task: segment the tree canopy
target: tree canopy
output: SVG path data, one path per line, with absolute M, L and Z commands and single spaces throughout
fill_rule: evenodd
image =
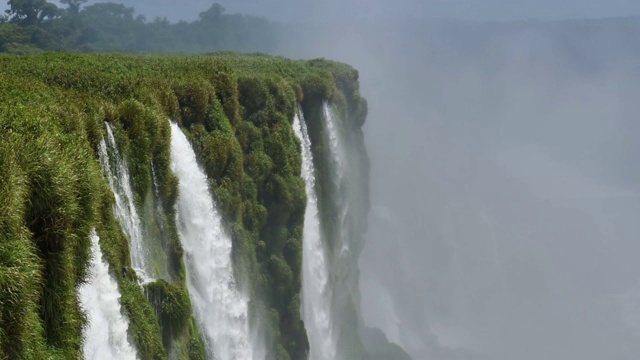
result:
M 32 25 L 37 24 L 46 19 L 54 18 L 58 13 L 58 9 L 56 5 L 45 0 L 10 0 L 6 3 L 10 6 L 10 9 L 5 11 L 12 16 L 11 20 L 15 22 L 24 24 L 25 25 Z
M 46 51 L 99 52 L 170 52 L 195 53 L 221 51 L 273 52 L 278 36 L 279 26 L 263 18 L 238 14 L 228 14 L 222 5 L 214 3 L 206 10 L 200 13 L 198 19 L 191 22 L 181 21 L 173 24 L 165 18 L 159 18 L 149 21 L 142 15 L 136 15 L 135 8 L 112 2 L 97 3 L 87 6 L 87 0 L 60 0 L 68 8 L 60 9 L 54 4 L 45 0 L 9 0 L 7 3 L 10 7 L 5 16 L 0 16 L 0 52 L 22 54 Z

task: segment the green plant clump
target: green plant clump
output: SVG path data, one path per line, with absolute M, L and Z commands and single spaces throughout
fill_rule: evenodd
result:
M 83 328 L 87 321 L 77 302 L 76 288 L 85 281 L 92 227 L 97 229 L 102 249 L 122 293 L 121 304 L 130 321 L 130 335 L 141 359 L 187 358 L 204 360 L 206 352 L 191 311 L 180 244 L 176 229 L 174 207 L 177 197 L 177 180 L 170 170 L 170 119 L 179 123 L 187 134 L 209 179 L 212 194 L 226 221 L 233 240 L 233 257 L 237 280 L 251 297 L 251 325 L 261 325 L 273 359 L 306 359 L 309 346 L 300 313 L 302 238 L 306 199 L 301 171 L 300 145 L 290 125 L 300 103 L 306 113 L 328 101 L 345 114 L 347 126 L 358 130 L 366 117 L 366 103 L 358 94 L 358 73 L 347 65 L 325 60 L 297 61 L 271 56 L 227 53 L 195 56 L 155 56 L 46 54 L 23 57 L 0 55 L 0 200 L 0 314 L 0 358 L 51 359 L 80 358 Z M 104 122 L 109 122 L 114 129 L 121 153 L 128 158 L 136 206 L 154 222 L 147 234 L 164 253 L 167 262 L 156 264 L 163 279 L 141 288 L 131 266 L 128 242 L 112 212 L 114 197 L 100 171 L 97 148 L 105 135 Z M 318 117 L 308 116 L 309 128 L 317 127 Z

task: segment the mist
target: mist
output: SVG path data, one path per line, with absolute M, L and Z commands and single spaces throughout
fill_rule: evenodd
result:
M 137 9 L 137 14 L 142 14 L 149 20 L 159 17 L 174 21 L 184 20 L 189 21 L 196 19 L 199 12 L 206 10 L 215 1 L 224 6 L 229 12 L 263 16 L 275 21 L 303 24 L 314 23 L 330 23 L 338 20 L 345 21 L 381 19 L 388 21 L 392 19 L 400 20 L 413 19 L 441 19 L 487 21 L 517 21 L 529 19 L 554 20 L 617 17 L 640 14 L 640 3 L 633 0 L 612 0 L 605 2 L 598 0 L 566 0 L 560 1 L 544 0 L 535 2 L 524 0 L 458 0 L 454 1 L 432 0 L 400 0 L 396 1 L 382 0 L 326 0 L 320 1 L 306 0 L 148 0 L 112 0 Z M 107 1 L 99 0 L 88 0 L 85 6 Z M 5 0 L 0 5 L 0 11 L 8 8 Z M 64 7 L 58 0 L 51 0 L 59 6 Z
M 299 57 L 321 56 L 346 61 L 360 70 L 361 91 L 370 103 L 365 133 L 371 164 L 371 208 L 368 239 L 360 258 L 361 310 L 365 326 L 377 328 L 416 359 L 635 359 L 640 352 L 640 266 L 636 259 L 639 250 L 640 172 L 637 166 L 639 118 L 640 68 L 638 64 L 640 24 L 639 18 L 617 18 L 600 20 L 532 21 L 494 23 L 463 21 L 383 21 L 337 22 L 290 36 L 284 55 Z

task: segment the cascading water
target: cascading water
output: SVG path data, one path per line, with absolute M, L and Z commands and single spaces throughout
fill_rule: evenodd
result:
M 109 275 L 108 264 L 104 261 L 99 244 L 99 238 L 94 230 L 91 235 L 92 247 L 91 245 L 92 258 L 89 265 L 89 275 L 88 282 L 82 285 L 78 290 L 80 303 L 87 313 L 88 325 L 84 331 L 84 339 L 83 350 L 85 359 L 100 360 L 116 359 L 127 360 L 133 360 L 137 358 L 136 351 L 127 339 L 128 319 L 121 314 L 121 308 L 119 302 L 120 294 L 116 281 Z
M 330 300 L 331 307 L 330 320 L 335 349 L 333 359 L 344 360 L 362 356 L 352 345 L 358 336 L 358 315 L 354 309 L 359 302 L 357 263 L 356 257 L 352 250 L 354 230 L 351 226 L 355 215 L 351 210 L 351 206 L 359 195 L 360 189 L 354 185 L 357 181 L 353 176 L 357 171 L 357 163 L 353 163 L 346 148 L 347 142 L 344 138 L 333 110 L 329 104 L 325 101 L 323 108 L 325 139 L 328 143 L 329 157 L 329 171 L 332 189 L 331 203 L 332 211 L 336 213 L 334 230 L 326 235 L 331 240 L 326 243 L 328 256 L 326 260 L 329 282 L 327 286 L 329 290 L 325 294 Z
M 206 174 L 198 167 L 195 154 L 187 138 L 176 124 L 171 123 L 171 166 L 179 181 L 179 194 L 177 204 L 177 225 L 184 250 L 187 275 L 187 283 L 193 306 L 195 315 L 207 340 L 209 353 L 213 358 L 222 360 L 231 359 L 245 360 L 254 358 L 252 348 L 249 340 L 248 299 L 238 291 L 233 272 L 231 257 L 232 243 L 231 238 L 223 228 L 221 216 L 214 205 L 209 189 Z
M 332 163 L 334 168 L 333 170 L 334 174 L 333 178 L 336 189 L 337 195 L 335 200 L 339 202 L 337 206 L 339 210 L 339 232 L 338 237 L 341 242 L 340 253 L 345 256 L 349 250 L 349 246 L 348 242 L 344 241 L 347 228 L 346 225 L 346 217 L 349 210 L 348 202 L 340 194 L 346 174 L 345 162 L 346 158 L 340 139 L 340 134 L 333 113 L 329 104 L 326 102 L 323 103 L 323 112 L 325 123 L 325 127 L 328 137 Z
M 313 161 L 311 149 L 311 142 L 308 135 L 306 124 L 299 114 L 294 117 L 294 131 L 301 143 L 302 157 L 302 175 L 304 179 L 307 198 L 307 203 L 304 221 L 303 244 L 302 305 L 302 313 L 310 344 L 310 360 L 334 359 L 336 352 L 335 340 L 331 326 L 331 294 L 328 285 L 328 271 L 325 250 L 322 241 L 320 230 L 319 210 L 315 188 L 315 178 Z
M 151 281 L 147 275 L 149 273 L 146 264 L 146 254 L 144 250 L 141 222 L 133 201 L 133 196 L 127 162 L 120 155 L 114 135 L 110 124 L 106 122 L 108 146 L 103 139 L 100 144 L 99 151 L 99 156 L 104 174 L 115 197 L 114 213 L 130 242 L 131 256 L 132 266 L 140 278 L 145 282 Z M 115 166 L 115 177 L 113 174 L 107 149 L 111 149 Z
M 340 143 L 340 138 L 337 126 L 335 122 L 334 116 L 328 103 L 324 101 L 323 106 L 323 112 L 327 134 L 329 139 L 329 145 L 332 156 L 332 160 L 334 163 L 336 175 L 335 180 L 338 185 L 341 182 L 344 176 L 344 156 Z

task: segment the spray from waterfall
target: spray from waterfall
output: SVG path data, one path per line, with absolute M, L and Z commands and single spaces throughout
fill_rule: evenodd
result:
M 331 290 L 328 285 L 328 271 L 326 257 L 326 252 L 324 248 L 321 235 L 318 204 L 315 186 L 315 177 L 313 159 L 311 149 L 311 142 L 307 130 L 306 124 L 301 113 L 295 115 L 293 125 L 295 134 L 301 142 L 302 158 L 302 176 L 305 182 L 305 187 L 307 198 L 307 203 L 304 222 L 303 242 L 302 313 L 310 343 L 310 360 L 327 360 L 335 358 L 336 350 L 336 343 L 331 326 Z
M 323 103 L 323 113 L 325 122 L 325 126 L 329 141 L 330 151 L 332 155 L 332 159 L 334 163 L 336 175 L 335 180 L 338 184 L 342 181 L 345 175 L 344 158 L 344 154 L 340 142 L 340 137 L 337 125 L 335 121 L 334 115 L 329 104 L 326 102 Z
M 144 250 L 141 222 L 134 203 L 127 161 L 120 155 L 114 135 L 110 124 L 106 122 L 108 145 L 104 140 L 100 142 L 99 151 L 99 156 L 102 166 L 103 172 L 115 197 L 114 213 L 130 242 L 131 259 L 132 265 L 137 274 L 145 283 L 153 280 L 148 277 L 148 271 L 146 263 L 146 254 Z M 108 148 L 112 151 L 115 173 L 115 177 L 113 173 Z
M 360 158 L 350 146 L 350 139 L 342 127 L 343 123 L 337 111 L 326 102 L 323 102 L 323 110 L 324 140 L 327 145 L 329 165 L 327 169 L 330 182 L 324 185 L 330 190 L 331 196 L 326 206 L 330 206 L 333 225 L 324 235 L 326 237 L 328 273 L 330 293 L 326 294 L 331 298 L 331 326 L 336 343 L 334 359 L 343 360 L 362 357 L 364 349 L 359 349 L 357 345 L 359 335 L 360 319 L 358 308 L 360 299 L 359 288 L 359 274 L 357 262 L 358 235 L 363 229 L 362 220 L 358 217 L 365 209 L 363 194 L 366 193 L 359 179 L 361 162 L 367 160 Z
M 107 263 L 104 261 L 99 244 L 99 238 L 94 230 L 91 235 L 92 247 L 91 245 L 92 258 L 89 265 L 89 277 L 87 282 L 78 289 L 80 304 L 87 314 L 88 324 L 84 331 L 84 339 L 83 350 L 85 359 L 98 360 L 120 359 L 125 360 L 133 360 L 137 358 L 135 350 L 127 339 L 128 319 L 121 314 L 121 308 L 119 303 L 120 293 L 115 280 L 110 276 Z
M 325 128 L 329 142 L 330 151 L 333 168 L 333 177 L 336 195 L 334 200 L 338 201 L 337 207 L 339 212 L 339 218 L 338 237 L 341 242 L 339 254 L 346 257 L 349 251 L 349 245 L 347 241 L 341 241 L 346 239 L 346 219 L 349 208 L 348 203 L 341 193 L 346 174 L 346 155 L 340 139 L 340 133 L 336 123 L 335 116 L 329 104 L 326 102 L 323 103 L 323 112 L 325 123 Z
M 208 350 L 211 357 L 222 360 L 232 359 L 245 360 L 253 358 L 253 351 L 249 340 L 248 299 L 238 291 L 234 277 L 231 256 L 232 240 L 223 227 L 221 215 L 214 205 L 209 189 L 206 174 L 198 167 L 195 154 L 187 138 L 176 124 L 171 123 L 171 166 L 179 181 L 179 194 L 177 204 L 177 223 L 179 234 L 184 250 L 187 275 L 187 283 L 195 315 L 206 338 Z

